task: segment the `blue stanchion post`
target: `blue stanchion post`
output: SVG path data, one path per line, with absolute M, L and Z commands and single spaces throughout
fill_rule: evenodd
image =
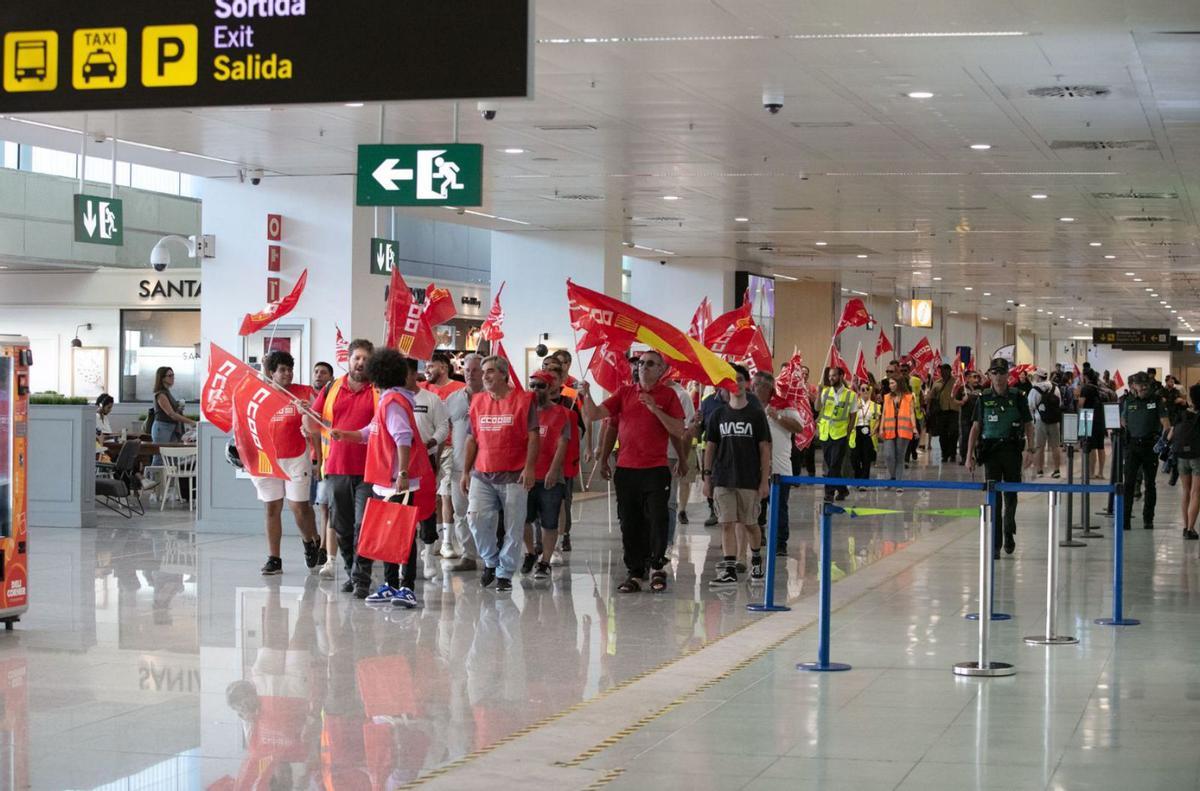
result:
M 996 534 L 1000 529 L 1000 518 L 998 504 L 999 494 L 992 484 L 988 486 L 987 501 L 990 517 L 991 547 L 994 549 Z M 992 609 L 990 620 L 995 621 L 1011 620 L 1011 614 L 995 611 L 995 554 L 993 550 L 991 554 L 991 572 L 990 579 L 991 594 L 990 598 Z M 979 613 L 967 613 L 965 618 L 969 620 L 979 620 Z
M 851 665 L 829 662 L 830 644 L 832 543 L 832 513 L 845 513 L 844 509 L 825 501 L 822 505 L 820 528 L 820 541 L 819 618 L 819 630 L 818 661 L 814 663 L 801 663 L 797 665 L 797 670 L 828 672 L 850 670 Z
M 762 604 L 747 604 L 747 610 L 758 612 L 774 612 L 789 611 L 790 607 L 774 604 L 776 556 L 781 490 L 780 475 L 772 475 L 771 482 L 769 503 L 768 534 L 765 548 L 767 552 L 765 582 L 764 600 Z
M 1114 524 L 1113 613 L 1111 618 L 1096 619 L 1095 623 L 1099 625 L 1126 626 L 1140 624 L 1140 620 L 1123 617 L 1123 550 L 1125 526 L 1125 518 L 1124 493 L 1121 485 L 1114 485 L 1114 502 L 1113 506 Z

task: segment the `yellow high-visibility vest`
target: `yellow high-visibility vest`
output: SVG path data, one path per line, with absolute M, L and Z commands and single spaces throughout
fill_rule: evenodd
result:
M 841 439 L 851 433 L 851 422 L 853 417 L 851 413 L 851 403 L 854 397 L 853 391 L 846 387 L 842 387 L 840 394 L 830 387 L 826 387 L 821 390 L 819 398 L 819 437 L 821 441 Z

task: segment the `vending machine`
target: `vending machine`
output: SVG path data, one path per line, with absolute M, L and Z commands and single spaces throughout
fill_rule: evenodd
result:
M 27 518 L 27 470 L 29 382 L 29 368 L 32 363 L 32 355 L 27 338 L 0 334 L 0 620 L 9 631 L 28 607 Z

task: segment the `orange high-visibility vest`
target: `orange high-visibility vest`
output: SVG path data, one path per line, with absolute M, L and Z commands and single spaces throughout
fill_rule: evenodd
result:
M 898 405 L 893 394 L 889 393 L 884 396 L 882 420 L 880 430 L 880 436 L 886 440 L 892 440 L 898 437 L 904 439 L 911 439 L 915 433 L 915 422 L 913 409 L 914 399 L 912 393 L 905 393 L 900 399 Z

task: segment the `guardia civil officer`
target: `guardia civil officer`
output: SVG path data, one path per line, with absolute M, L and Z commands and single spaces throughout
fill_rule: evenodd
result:
M 1121 425 L 1126 431 L 1127 440 L 1124 462 L 1124 504 L 1125 530 L 1130 528 L 1134 495 L 1140 473 L 1143 479 L 1143 528 L 1152 530 L 1156 500 L 1156 479 L 1158 460 L 1155 445 L 1162 432 L 1170 428 L 1170 419 L 1160 390 L 1153 390 L 1153 381 L 1147 373 L 1140 372 L 1131 376 L 1129 382 L 1131 392 L 1125 398 L 1121 407 Z
M 1019 391 L 1010 388 L 1008 383 L 1009 367 L 1007 359 L 995 358 L 988 369 L 991 386 L 980 394 L 976 402 L 967 451 L 967 468 L 973 471 L 979 462 L 983 463 L 987 481 L 1021 482 L 1022 467 L 1032 464 L 1034 434 L 1032 417 L 1027 400 Z M 1005 552 L 1011 555 L 1015 547 L 1017 493 L 1004 491 L 1002 501 L 997 503 L 996 521 L 1003 525 L 1003 539 L 999 531 L 994 534 L 993 557 L 998 557 L 1002 540 Z

